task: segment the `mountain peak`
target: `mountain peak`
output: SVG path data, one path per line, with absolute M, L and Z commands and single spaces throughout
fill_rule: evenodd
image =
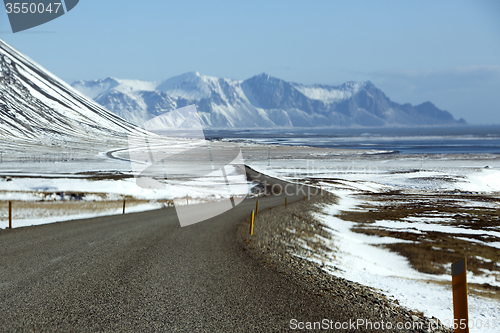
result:
M 274 77 L 264 72 L 263 72 L 255 76 L 249 79 L 253 79 L 262 80 L 267 80 L 269 81 L 274 80 L 281 81 L 281 79 Z
M 164 81 L 156 87 L 156 90 L 164 92 L 174 97 L 188 99 L 198 99 L 210 97 L 211 91 L 209 87 L 209 83 L 218 79 L 211 77 L 202 75 L 198 72 L 189 72 L 171 78 Z
M 181 77 L 185 79 L 193 78 L 194 79 L 198 79 L 204 77 L 200 73 L 196 71 L 191 71 L 193 72 L 188 72 L 175 76 L 180 78 Z

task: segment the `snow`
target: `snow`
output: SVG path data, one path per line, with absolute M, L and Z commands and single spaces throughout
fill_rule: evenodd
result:
M 144 133 L 144 131 L 110 113 L 92 100 L 85 97 L 61 80 L 30 59 L 0 40 L 0 54 L 6 61 L 7 68 L 2 68 L 2 71 L 9 73 L 12 84 L 2 86 L 2 101 L 13 114 L 14 118 L 4 117 L 1 122 L 2 133 L 7 137 L 12 138 L 9 134 L 14 134 L 14 138 L 21 140 L 31 140 L 39 137 L 46 142 L 55 136 L 66 136 L 87 137 L 93 134 L 100 140 L 112 137 L 119 133 Z
M 159 82 L 155 81 L 129 80 L 131 79 L 116 79 L 116 81 L 120 84 L 117 86 L 113 88 L 116 90 L 125 93 L 127 93 L 131 91 L 135 92 L 140 91 L 155 91 L 157 86 L 158 86 Z
M 165 112 L 169 112 L 190 103 L 195 103 L 202 108 L 200 115 L 206 128 L 284 128 L 298 126 L 336 126 L 355 123 L 354 118 L 335 111 L 331 112 L 328 116 L 321 112 L 312 112 L 301 109 L 300 105 L 292 106 L 263 108 L 259 97 L 271 96 L 274 89 L 281 99 L 295 99 L 295 94 L 289 95 L 287 91 L 280 93 L 279 86 L 285 81 L 262 75 L 242 81 L 202 75 L 196 71 L 179 75 L 160 82 L 116 79 L 112 78 L 90 81 L 77 81 L 72 84 L 74 88 L 98 101 L 110 110 L 131 122 L 140 125 L 152 118 Z M 337 102 L 351 98 L 365 88 L 367 83 L 349 82 L 340 86 L 315 85 L 309 86 L 290 83 L 293 88 L 304 94 L 304 98 L 309 98 L 313 101 L 322 101 L 327 104 Z M 261 85 L 268 87 L 258 93 Z
M 497 162 L 488 170 L 480 169 L 482 161 L 465 161 L 458 159 L 425 160 L 419 157 L 404 158 L 382 157 L 367 159 L 354 156 L 330 158 L 339 151 L 332 151 L 328 160 L 318 160 L 317 165 L 309 165 L 308 159 L 288 159 L 268 161 L 260 159 L 249 164 L 256 169 L 279 178 L 319 178 L 324 188 L 334 191 L 341 199 L 339 205 L 326 208 L 324 213 L 317 216 L 332 229 L 334 242 L 331 248 L 338 248 L 340 252 L 328 254 L 330 265 L 340 268 L 331 273 L 380 289 L 395 297 L 405 306 L 423 311 L 430 316 L 436 316 L 445 322 L 452 319 L 450 277 L 422 274 L 412 269 L 405 258 L 377 246 L 401 241 L 386 237 L 372 237 L 350 231 L 353 224 L 332 216 L 340 211 L 356 209 L 360 202 L 349 194 L 363 192 L 379 192 L 390 188 L 441 191 L 455 190 L 494 193 L 500 191 L 500 167 Z M 100 170 L 103 165 L 116 170 L 126 169 L 124 162 L 104 161 L 102 154 L 87 164 L 55 163 L 23 164 L 13 162 L 3 169 L 12 175 L 12 181 L 0 181 L 0 200 L 36 201 L 48 194 L 48 198 L 58 200 L 52 194 L 58 192 L 87 192 L 86 200 L 104 200 L 96 194 L 107 193 L 106 200 L 119 200 L 123 195 L 145 200 L 178 199 L 176 203 L 182 204 L 186 195 L 191 203 L 228 198 L 228 188 L 219 186 L 226 180 L 218 174 L 212 177 L 171 182 L 163 188 L 147 189 L 137 186 L 136 179 L 96 180 L 67 176 L 68 169 Z M 68 128 L 62 120 L 70 122 L 72 134 L 106 140 L 109 136 L 93 130 L 93 126 L 122 133 L 129 132 L 140 133 L 137 128 L 112 115 L 93 101 L 87 99 L 37 64 L 0 41 L 0 52 L 7 55 L 7 63 L 15 63 L 19 81 L 39 103 L 51 111 L 50 129 Z M 213 115 L 201 114 L 204 120 L 212 126 L 251 126 L 273 125 L 270 114 L 252 105 L 239 81 L 223 80 L 194 73 L 189 73 L 161 82 L 110 79 L 107 83 L 98 83 L 95 88 L 86 91 L 96 95 L 113 89 L 127 95 L 145 110 L 147 106 L 139 91 L 163 91 L 174 97 L 191 100 L 207 98 L 216 92 L 225 102 L 234 97 L 238 101 L 229 107 L 213 105 Z M 465 236 L 480 233 L 498 237 L 499 233 L 493 230 L 472 230 L 438 224 L 429 224 L 433 218 L 407 219 L 401 222 L 379 221 L 374 226 L 400 229 L 416 227 L 418 232 L 432 229 L 462 235 L 461 239 L 500 248 L 500 242 L 486 243 L 470 239 Z M 318 86 L 296 86 L 306 97 L 331 102 L 350 97 L 361 87 L 351 84 L 337 89 Z M 499 302 L 472 296 L 468 298 L 471 319 L 498 319 Z M 15 220 L 15 227 L 20 226 L 121 213 L 120 207 L 99 212 L 68 215 L 37 219 L 28 218 Z M 484 271 L 484 276 L 476 276 L 469 272 L 468 281 L 496 285 L 492 272 Z M 0 124 L 2 132 L 21 138 L 24 134 L 17 129 L 16 124 L 5 121 Z M 43 124 L 34 110 L 18 122 L 34 126 Z M 159 208 L 162 204 L 151 202 L 128 208 L 128 212 Z M 15 177 L 13 170 L 25 170 L 31 167 L 36 171 L 34 176 Z M 37 177 L 37 172 L 66 172 L 65 176 L 54 178 Z M 13 104 L 25 107 L 29 101 L 20 98 L 12 100 Z M 248 185 L 243 181 L 234 186 L 243 192 Z M 438 285 L 427 281 L 447 282 L 448 286 Z M 44 136 L 49 142 L 53 134 L 44 132 Z M 171 119 L 171 126 L 180 125 L 176 119 Z M 21 91 L 12 87 L 12 97 Z M 40 70 L 43 76 L 32 70 L 31 66 Z M 44 93 L 33 88 L 29 83 L 39 87 Z M 300 140 L 294 139 L 288 143 L 297 144 Z M 45 94 L 54 97 L 56 101 L 46 97 Z M 364 154 L 381 152 L 368 151 Z M 228 87 L 228 95 L 223 87 Z M 19 151 L 25 149 L 19 145 Z
M 366 159 L 362 156 L 351 155 L 347 157 L 329 158 L 324 160 L 288 159 L 246 159 L 251 167 L 263 173 L 285 180 L 316 178 L 323 189 L 335 193 L 339 199 L 338 204 L 324 207 L 323 212 L 316 215 L 328 228 L 332 235 L 332 242 L 326 244 L 332 251 L 322 255 L 328 273 L 378 289 L 392 299 L 397 299 L 402 306 L 421 311 L 428 317 L 436 316 L 444 324 L 451 325 L 453 318 L 453 305 L 451 285 L 451 275 L 434 275 L 421 273 L 413 269 L 406 258 L 379 246 L 385 244 L 409 242 L 393 238 L 370 236 L 349 230 L 356 225 L 334 216 L 340 212 L 358 210 L 365 202 L 354 195 L 369 192 L 376 193 L 393 189 L 416 193 L 448 193 L 453 190 L 478 192 L 492 196 L 499 191 L 500 166 L 497 161 L 486 161 L 479 159 L 468 159 L 458 155 L 438 158 L 420 163 L 424 158 L 417 156 L 381 156 L 376 159 Z M 471 235 L 484 235 L 500 237 L 499 229 L 476 230 L 447 225 L 451 218 L 442 214 L 438 217 L 429 209 L 429 216 L 411 217 L 398 221 L 379 220 L 372 223 L 371 227 L 418 233 L 433 231 L 456 234 L 458 239 L 500 249 L 500 242 L 483 242 L 467 237 Z M 500 305 L 498 301 L 468 294 L 469 316 L 472 324 L 470 332 L 499 332 Z M 486 284 L 500 287 L 500 282 L 494 275 L 499 273 L 483 270 L 483 275 L 475 275 L 469 271 L 467 278 L 469 283 Z M 463 201 L 463 207 L 482 207 L 499 208 L 499 203 L 458 199 Z M 320 263 L 320 258 L 305 258 Z M 486 162 L 493 167 L 483 169 Z M 476 326 L 482 324 L 483 328 L 479 330 Z
M 457 187 L 465 191 L 488 192 L 493 191 L 500 192 L 500 170 L 487 169 L 469 175 L 468 180 L 465 182 L 460 183 Z
M 94 99 L 100 95 L 108 92 L 114 90 L 127 94 L 130 93 L 142 91 L 155 91 L 157 86 L 162 82 L 156 81 L 149 81 L 125 79 L 119 79 L 111 77 L 105 79 L 90 81 L 75 81 L 71 86 L 89 98 Z
M 220 171 L 206 174 L 206 167 L 202 170 L 185 168 L 187 164 L 198 168 L 202 163 L 196 163 L 196 158 L 202 158 L 193 152 L 193 157 L 186 157 L 186 152 L 203 141 L 183 138 L 136 137 L 131 136 L 128 148 L 123 147 L 106 152 L 98 150 L 111 148 L 104 144 L 93 145 L 94 151 L 88 151 L 86 143 L 78 143 L 86 147 L 72 151 L 72 158 L 65 159 L 60 163 L 50 158 L 43 158 L 36 162 L 29 158 L 26 162 L 19 162 L 15 156 L 4 154 L 4 161 L 0 165 L 1 174 L 0 181 L 0 200 L 29 202 L 48 207 L 43 209 L 24 208 L 16 213 L 21 219 L 29 221 L 14 224 L 16 226 L 38 224 L 36 217 L 43 217 L 39 223 L 48 223 L 71 217 L 64 210 L 81 212 L 85 218 L 99 216 L 102 212 L 89 213 L 88 202 L 100 202 L 101 210 L 113 205 L 113 201 L 134 200 L 148 201 L 157 208 L 156 201 L 181 199 L 175 203 L 183 206 L 187 195 L 190 204 L 222 201 L 232 196 L 241 201 L 248 193 L 250 184 L 241 172 L 243 164 L 241 153 L 233 144 L 223 143 L 223 150 L 226 155 L 230 146 L 236 152 L 240 152 L 237 159 L 224 166 L 225 174 Z M 164 164 L 168 171 L 169 177 L 165 179 L 160 176 L 157 188 L 144 188 L 139 185 L 141 178 L 136 178 L 149 164 L 128 161 L 134 156 L 134 150 L 143 151 L 146 143 L 151 145 L 155 158 L 175 154 L 180 155 L 182 160 L 177 162 L 170 157 Z M 42 156 L 51 155 L 52 147 L 13 144 L 8 147 L 16 153 L 35 150 Z M 67 200 L 70 205 L 60 209 L 49 202 Z M 83 194 L 82 198 L 76 201 L 71 199 L 71 193 Z M 61 215 L 45 220 L 47 214 Z M 61 192 L 68 194 L 62 199 Z M 34 207 L 30 204 L 17 206 Z M 117 157 L 111 159 L 108 154 Z M 212 156 L 219 156 L 214 151 Z M 135 170 L 136 163 L 140 167 Z M 216 144 L 210 146 L 215 148 Z
M 480 158 L 474 159 L 458 154 L 454 156 L 445 155 L 434 159 L 425 158 L 419 155 L 375 155 L 373 159 L 369 158 L 362 154 L 340 155 L 336 157 L 333 149 L 329 157 L 322 160 L 314 159 L 279 159 L 271 158 L 271 160 L 262 159 L 249 162 L 252 166 L 264 173 L 280 177 L 299 178 L 309 177 L 314 178 L 333 178 L 337 180 L 358 182 L 362 181 L 373 182 L 378 184 L 405 190 L 413 189 L 443 192 L 457 190 L 465 192 L 495 193 L 500 192 L 499 180 L 500 174 L 500 160 L 484 160 Z M 491 168 L 485 169 L 484 166 L 489 164 Z
M 408 232 L 414 232 L 416 228 L 419 231 L 430 231 L 466 235 L 487 235 L 495 237 L 500 237 L 500 232 L 498 232 L 487 230 L 479 230 L 463 228 L 439 224 L 437 223 L 449 222 L 453 222 L 454 219 L 433 217 L 415 217 L 411 216 L 403 219 L 403 221 L 378 220 L 371 225 L 372 227 L 398 229 L 407 229 Z
M 162 131 L 169 130 L 189 129 L 199 131 L 202 139 L 204 139 L 203 130 L 200 117 L 195 108 L 194 105 L 191 105 L 186 107 L 162 114 L 147 121 L 143 125 L 146 130 L 153 131 Z
M 162 91 L 167 93 L 171 96 L 183 98 L 189 100 L 197 100 L 211 97 L 211 90 L 209 86 L 215 86 L 218 79 L 216 78 L 202 75 L 197 72 L 191 72 L 168 79 L 157 86 L 156 90 Z
M 391 239 L 374 237 L 352 232 L 350 228 L 354 225 L 333 216 L 342 211 L 354 210 L 360 202 L 344 192 L 338 192 L 340 200 L 339 204 L 325 208 L 323 214 L 316 215 L 333 231 L 333 244 L 338 250 L 334 256 L 330 255 L 330 262 L 326 263 L 326 267 L 333 267 L 337 269 L 327 269 L 327 272 L 380 290 L 393 299 L 397 299 L 401 305 L 422 311 L 429 317 L 435 316 L 443 323 L 449 325 L 453 319 L 453 303 L 451 287 L 451 276 L 445 275 L 439 276 L 420 273 L 411 268 L 406 258 L 373 245 L 390 243 Z M 469 295 L 469 319 L 476 322 L 489 320 L 491 322 L 498 318 L 500 307 L 499 302 L 484 298 Z M 469 271 L 468 281 L 478 283 L 495 283 L 495 278 L 475 276 Z M 447 281 L 447 286 L 431 283 L 427 281 Z M 481 332 L 485 331 L 498 332 L 498 326 L 489 330 L 482 328 Z M 472 327 L 471 332 L 480 331 Z M 400 240 L 392 239 L 392 243 Z
M 337 89 L 330 87 L 316 86 L 294 85 L 297 90 L 298 90 L 307 97 L 311 99 L 324 101 L 325 102 L 337 102 L 343 100 L 348 99 L 357 93 L 365 85 L 362 83 L 355 83 L 347 89 L 340 87 L 336 87 Z
M 71 86 L 87 97 L 93 99 L 105 92 L 111 89 L 119 84 L 117 80 L 113 78 L 107 78 L 102 80 L 89 81 L 85 82 L 80 80 L 74 82 Z
M 38 218 L 16 219 L 13 220 L 13 228 L 17 228 L 38 225 L 82 219 L 88 219 L 97 217 L 115 215 L 119 215 L 123 213 L 123 208 L 118 208 L 98 211 L 94 211 L 91 213 L 83 213 L 67 215 L 57 216 L 53 216 L 45 218 Z M 131 206 L 126 208 L 126 213 L 132 213 L 158 209 L 159 209 L 165 206 L 161 203 L 153 202 L 148 203 L 143 203 Z M 8 221 L 0 221 L 0 228 L 8 228 Z
M 80 202 L 95 202 L 118 201 L 130 196 L 138 200 L 145 200 L 149 202 L 127 206 L 127 213 L 143 211 L 162 208 L 164 204 L 156 202 L 156 200 L 173 200 L 176 206 L 181 205 L 214 202 L 218 202 L 231 196 L 226 180 L 229 182 L 231 191 L 235 198 L 243 199 L 248 191 L 250 184 L 237 175 L 231 175 L 231 167 L 226 167 L 227 174 L 226 178 L 220 173 L 220 177 L 210 176 L 197 179 L 179 181 L 171 180 L 161 189 L 146 189 L 137 185 L 135 178 L 116 180 L 93 180 L 74 178 L 19 178 L 13 177 L 10 182 L 0 181 L 0 200 L 21 200 L 25 202 L 38 202 L 42 200 L 46 202 L 63 200 L 57 193 L 64 192 L 76 192 L 85 194 Z M 19 227 L 64 221 L 74 219 L 89 218 L 106 215 L 122 214 L 121 208 L 105 209 L 94 209 L 91 213 L 87 212 L 69 215 L 61 210 L 52 210 L 47 206 L 48 211 L 55 215 L 45 218 L 29 218 L 42 211 L 36 211 L 24 207 L 22 212 L 16 212 L 25 218 L 15 219 L 14 227 Z M 4 220 L 0 220 L 0 228 L 5 228 L 9 225 L 4 215 Z M 67 196 L 65 200 L 69 200 Z
M 36 201 L 40 200 L 44 197 L 43 193 L 24 192 L 20 191 L 7 191 L 5 192 L 0 192 L 0 201 L 18 200 L 21 201 Z M 46 188 L 49 189 L 54 189 L 52 188 Z
M 0 181 L 0 191 L 10 191 L 7 193 L 0 192 L 0 200 L 27 200 L 31 201 L 40 200 L 41 196 L 40 193 L 74 192 L 95 193 L 107 193 L 110 200 L 117 199 L 123 196 L 132 196 L 139 200 L 150 200 L 171 199 L 188 196 L 194 198 L 203 198 L 209 196 L 216 198 L 230 197 L 226 188 L 218 185 L 225 182 L 224 177 L 205 177 L 187 181 L 185 180 L 181 181 L 169 180 L 169 186 L 165 185 L 165 189 L 146 189 L 141 187 L 136 184 L 136 179 L 132 178 L 116 180 L 90 180 L 78 178 L 14 178 L 10 182 Z M 241 186 L 236 193 L 248 193 L 247 183 L 236 183 L 237 186 Z M 240 179 L 234 179 L 235 183 Z M 228 176 L 228 180 L 233 179 Z
M 160 117 L 153 121 L 157 124 L 148 123 L 148 128 L 155 130 L 167 126 L 176 126 L 182 119 L 175 112 L 175 108 L 187 102 L 194 104 L 198 101 L 215 96 L 222 100 L 210 103 L 210 111 L 198 112 L 204 126 L 216 128 L 233 127 L 270 127 L 283 126 L 291 126 L 291 122 L 286 112 L 277 110 L 266 111 L 253 105 L 241 86 L 241 82 L 225 78 L 221 79 L 204 75 L 194 72 L 180 75 L 161 82 L 153 82 L 108 78 L 103 80 L 87 81 L 77 81 L 73 83 L 73 87 L 83 93 L 93 96 L 117 114 L 134 123 L 142 126 L 154 117 Z M 143 94 L 147 91 L 155 93 L 151 94 Z M 110 88 L 106 90 L 102 90 L 106 87 Z M 150 112 L 152 108 L 156 112 Z M 162 109 L 158 109 L 160 104 Z

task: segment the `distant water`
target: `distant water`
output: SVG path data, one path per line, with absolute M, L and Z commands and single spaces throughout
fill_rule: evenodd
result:
M 254 142 L 269 144 L 298 145 L 327 148 L 362 149 L 374 149 L 388 151 L 395 151 L 405 154 L 478 154 L 486 153 L 500 154 L 500 125 L 485 126 L 427 127 L 403 128 L 317 128 L 228 130 L 205 130 L 206 139 L 223 139 L 246 140 Z

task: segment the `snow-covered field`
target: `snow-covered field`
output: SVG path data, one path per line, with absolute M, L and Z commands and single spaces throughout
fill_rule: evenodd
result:
M 331 273 L 362 284 L 377 288 L 393 299 L 397 299 L 400 304 L 412 309 L 416 309 L 423 312 L 427 317 L 435 316 L 445 324 L 453 323 L 453 303 L 451 287 L 451 275 L 436 275 L 420 273 L 412 268 L 403 256 L 379 247 L 378 245 L 398 242 L 394 238 L 369 236 L 351 231 L 353 224 L 334 216 L 342 210 L 354 210 L 361 202 L 355 199 L 344 192 L 338 191 L 340 200 L 339 205 L 324 208 L 324 213 L 317 216 L 327 226 L 332 229 L 333 238 L 332 243 L 338 250 L 332 255 L 326 269 Z M 481 297 L 469 295 L 469 318 L 473 323 L 493 326 L 499 315 L 500 307 L 499 301 Z M 481 283 L 487 282 L 493 285 L 500 285 L 498 270 L 495 279 L 495 275 L 483 276 L 476 276 L 468 272 L 468 283 Z M 490 332 L 498 332 L 500 323 L 496 322 L 496 328 L 490 327 Z M 411 225 L 412 229 L 420 226 L 433 227 L 427 224 Z M 409 227 L 402 224 L 401 228 Z M 472 332 L 478 330 L 470 328 Z M 486 331 L 484 327 L 481 331 Z
M 167 165 L 169 173 L 169 182 L 162 181 L 162 188 L 145 188 L 137 185 L 135 176 L 139 170 L 129 160 L 135 153 L 131 154 L 129 148 L 140 149 L 143 140 L 138 139 L 131 143 L 120 139 L 104 143 L 96 142 L 91 145 L 77 140 L 45 146 L 27 142 L 2 142 L 0 161 L 0 229 L 8 226 L 7 201 L 14 201 L 14 220 L 13 227 L 55 222 L 67 219 L 85 218 L 107 214 L 121 213 L 120 203 L 125 200 L 134 202 L 144 210 L 160 208 L 174 200 L 176 205 L 184 203 L 180 198 L 186 198 L 186 203 L 194 204 L 200 202 L 217 201 L 230 196 L 243 197 L 249 193 L 249 189 L 253 184 L 241 178 L 233 168 L 226 166 L 231 159 L 223 163 L 226 167 L 226 177 L 216 173 L 196 178 L 187 174 L 186 166 L 202 165 L 196 149 L 191 153 L 186 152 L 186 148 L 193 144 L 192 140 L 162 138 L 147 138 L 155 153 L 175 155 L 175 161 Z M 289 147 L 272 147 L 274 157 L 283 158 L 290 156 L 311 156 L 308 154 L 324 154 L 322 149 Z M 211 154 L 225 160 L 234 153 L 235 144 L 224 142 L 211 142 Z M 261 159 L 268 155 L 269 146 L 249 144 L 241 144 L 245 157 Z M 67 211 L 48 205 L 60 201 L 67 201 L 75 204 Z M 33 202 L 32 207 L 23 206 L 20 202 Z M 35 201 L 48 204 L 34 208 Z M 229 194 L 226 180 L 232 183 Z M 75 203 L 81 203 L 79 211 Z M 101 204 L 95 206 L 89 205 L 96 202 Z
M 127 212 L 136 212 L 162 208 L 173 204 L 175 199 L 175 205 L 192 204 L 211 201 L 217 201 L 230 196 L 223 178 L 217 176 L 186 180 L 172 180 L 169 185 L 166 181 L 163 189 L 149 189 L 138 186 L 134 177 L 130 174 L 122 179 L 93 179 L 89 177 L 83 178 L 72 175 L 58 175 L 61 177 L 21 176 L 9 174 L 0 179 L 0 228 L 6 228 L 8 224 L 7 205 L 1 202 L 14 201 L 14 220 L 13 227 L 18 227 L 55 222 L 72 219 L 87 218 L 106 215 L 122 214 L 122 201 L 127 200 Z M 239 184 L 241 193 L 247 193 L 248 188 L 251 184 L 244 182 Z M 63 210 L 59 207 L 62 203 L 68 203 Z
M 369 158 L 362 156 L 354 156 L 322 160 L 272 159 L 268 161 L 249 161 L 250 165 L 261 172 L 284 179 L 295 180 L 303 179 L 337 195 L 340 201 L 335 205 L 323 207 L 322 212 L 315 215 L 331 234 L 331 239 L 320 239 L 331 251 L 308 259 L 323 264 L 327 272 L 377 289 L 406 307 L 423 312 L 428 317 L 434 316 L 449 326 L 453 321 L 453 305 L 451 285 L 451 264 L 428 263 L 438 274 L 423 273 L 414 268 L 406 257 L 389 249 L 391 245 L 407 243 L 410 247 L 425 242 L 412 240 L 431 235 L 444 235 L 473 246 L 475 250 L 492 254 L 493 258 L 472 257 L 475 263 L 490 265 L 493 269 L 478 269 L 468 272 L 470 332 L 500 332 L 500 302 L 498 296 L 500 285 L 500 225 L 498 221 L 487 227 L 456 224 L 457 214 L 442 210 L 434 203 L 439 201 L 441 206 L 451 211 L 461 209 L 460 216 L 476 221 L 477 215 L 485 209 L 497 216 L 500 208 L 500 165 L 496 159 L 465 156 L 408 156 L 388 155 Z M 404 217 L 397 216 L 387 219 L 376 219 L 367 223 L 348 219 L 363 214 L 384 214 L 379 210 L 392 206 L 395 210 L 402 207 L 420 207 L 419 215 L 413 211 Z M 436 243 L 431 249 L 438 252 L 455 252 Z M 393 193 L 400 193 L 381 198 L 377 193 Z M 396 234 L 406 236 L 401 239 L 388 236 Z M 480 289 L 486 283 L 491 289 Z
M 493 248 L 496 258 L 477 255 L 470 259 L 484 266 L 468 275 L 471 290 L 478 287 L 469 297 L 470 317 L 476 324 L 490 325 L 489 331 L 496 332 L 500 323 L 493 329 L 494 321 L 499 319 L 500 305 L 496 290 L 481 289 L 479 285 L 486 284 L 493 288 L 500 288 L 500 229 L 497 222 L 480 228 L 456 223 L 457 216 L 471 221 L 500 208 L 500 159 L 490 155 L 433 155 L 365 154 L 361 152 L 286 146 L 267 146 L 241 143 L 246 164 L 263 173 L 285 179 L 303 181 L 317 185 L 337 195 L 341 199 L 337 205 L 327 207 L 317 216 L 331 232 L 331 252 L 321 254 L 328 272 L 381 290 L 404 306 L 424 312 L 428 316 L 436 316 L 445 324 L 452 319 L 451 277 L 448 264 L 434 263 L 432 267 L 437 273 L 424 273 L 414 268 L 409 260 L 398 252 L 388 249 L 395 243 L 415 245 L 414 235 L 426 236 L 437 232 L 480 249 Z M 66 147 L 58 147 L 59 151 L 18 145 L 11 146 L 0 164 L 0 229 L 7 226 L 6 202 L 10 200 L 23 210 L 14 210 L 14 227 L 121 213 L 123 200 L 127 200 L 127 212 L 161 208 L 173 200 L 186 197 L 186 204 L 222 199 L 228 195 L 227 189 L 220 186 L 225 180 L 217 176 L 199 179 L 187 178 L 183 175 L 182 161 L 194 162 L 193 156 L 181 155 L 182 163 L 173 167 L 179 178 L 166 184 L 164 188 L 148 189 L 138 186 L 126 151 L 117 151 L 111 159 L 102 145 L 86 150 L 78 145 L 67 149 L 70 153 L 62 154 Z M 391 204 L 397 212 L 399 207 L 421 207 L 423 212 L 390 218 L 382 218 L 366 223 L 349 220 L 351 214 L 384 208 Z M 404 239 L 372 234 L 373 230 L 404 235 Z M 438 252 L 454 252 L 436 243 L 433 249 Z M 396 192 L 395 196 L 383 198 L 376 193 Z M 435 206 L 437 202 L 448 210 L 442 211 Z M 248 182 L 239 184 L 247 188 L 252 185 Z
M 68 211 L 60 212 L 48 206 L 45 210 L 37 208 L 29 208 L 23 207 L 21 212 L 14 210 L 17 208 L 14 202 L 14 209 L 13 228 L 17 228 L 72 220 L 93 218 L 95 217 L 122 214 L 123 210 L 121 201 L 119 202 L 113 202 L 113 204 L 102 207 L 95 205 L 87 209 L 80 207 L 73 213 L 68 213 Z M 165 206 L 164 204 L 159 202 L 142 202 L 138 203 L 129 203 L 125 212 L 130 213 L 159 209 Z M 8 217 L 6 213 L 2 213 L 0 216 L 0 228 L 4 228 L 8 227 Z M 39 217 L 40 215 L 45 213 L 45 217 Z M 6 206 L 7 205 L 3 205 L 4 211 Z
M 127 201 L 127 212 L 143 211 L 160 208 L 171 205 L 183 205 L 219 201 L 229 197 L 244 198 L 252 185 L 234 164 L 224 163 L 225 173 L 219 172 L 206 173 L 207 163 L 200 154 L 199 150 L 188 150 L 189 140 L 173 140 L 148 138 L 152 145 L 151 151 L 155 154 L 176 153 L 177 157 L 173 163 L 161 166 L 168 170 L 168 179 L 161 169 L 161 174 L 146 175 L 148 179 L 156 178 L 155 186 L 149 187 L 139 184 L 138 174 L 152 163 L 130 163 L 127 142 L 120 142 L 122 149 L 114 149 L 110 151 L 106 144 L 98 144 L 86 150 L 80 142 L 68 143 L 65 154 L 63 147 L 32 146 L 13 142 L 4 150 L 0 166 L 0 228 L 8 228 L 8 201 L 13 201 L 13 227 L 19 227 L 52 222 L 114 214 L 121 214 L 123 200 Z M 212 156 L 225 157 L 219 150 L 227 151 L 228 143 L 221 146 L 212 145 Z

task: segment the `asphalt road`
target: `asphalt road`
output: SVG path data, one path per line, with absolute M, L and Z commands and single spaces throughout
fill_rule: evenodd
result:
M 73 221 L 0 231 L 0 331 L 116 331 L 251 332 L 288 331 L 291 318 L 310 320 L 337 317 L 342 306 L 326 302 L 325 298 L 311 294 L 300 283 L 258 262 L 243 251 L 236 235 L 237 225 L 247 217 L 255 206 L 255 199 L 247 199 L 235 208 L 207 221 L 181 228 L 174 208 L 147 212 Z M 283 195 L 260 198 L 260 211 L 273 206 L 285 204 Z M 301 196 L 288 198 L 290 203 L 303 197 Z

